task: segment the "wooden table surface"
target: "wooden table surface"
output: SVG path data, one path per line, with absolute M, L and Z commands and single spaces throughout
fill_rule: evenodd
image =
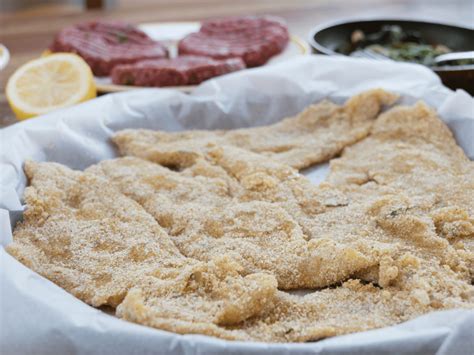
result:
M 33 58 L 38 57 L 44 49 L 48 47 L 55 33 L 65 26 L 82 21 L 96 19 L 118 19 L 133 23 L 190 20 L 199 20 L 213 17 L 248 14 L 271 14 L 283 17 L 287 22 L 291 32 L 306 39 L 311 28 L 324 22 L 338 20 L 350 17 L 400 17 L 433 20 L 468 25 L 474 25 L 474 0 L 319 0 L 294 0 L 290 1 L 276 0 L 146 0 L 116 0 L 113 8 L 103 10 L 85 11 L 76 6 L 49 6 L 15 12 L 0 13 L 0 42 L 8 47 L 11 53 L 11 62 L 0 74 L 0 127 L 15 123 L 15 119 L 6 101 L 4 90 L 8 78 L 18 66 Z

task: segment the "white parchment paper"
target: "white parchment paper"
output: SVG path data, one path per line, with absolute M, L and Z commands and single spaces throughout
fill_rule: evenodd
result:
M 6 253 L 3 247 L 11 241 L 11 226 L 21 217 L 22 205 L 21 197 L 26 181 L 21 167 L 25 159 L 59 162 L 79 170 L 101 160 L 116 157 L 116 152 L 109 139 L 116 130 L 139 127 L 174 131 L 193 128 L 232 128 L 267 124 L 301 111 L 307 105 L 328 98 L 340 103 L 356 93 L 370 88 L 381 87 L 402 94 L 401 103 L 410 104 L 421 98 L 435 108 L 453 131 L 457 140 L 470 158 L 474 158 L 474 99 L 462 91 L 453 92 L 442 86 L 437 76 L 426 68 L 416 65 L 319 56 L 311 56 L 262 68 L 243 71 L 205 82 L 191 96 L 168 90 L 149 89 L 105 96 L 71 108 L 62 110 L 0 130 L 0 354 L 218 354 L 376 354 L 472 354 L 474 347 L 474 311 L 456 310 L 432 313 L 397 326 L 332 338 L 317 342 L 300 344 L 275 344 L 232 342 L 196 335 L 179 335 L 126 322 L 86 305 L 59 287 L 25 267 Z M 323 165 L 304 172 L 316 183 L 324 178 L 327 168 Z

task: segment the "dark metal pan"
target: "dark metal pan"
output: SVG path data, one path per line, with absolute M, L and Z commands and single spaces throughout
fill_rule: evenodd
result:
M 309 41 L 312 48 L 313 52 L 330 55 L 344 55 L 337 52 L 335 48 L 340 48 L 350 41 L 351 34 L 357 29 L 361 30 L 365 33 L 371 33 L 379 31 L 385 25 L 397 25 L 406 30 L 419 32 L 424 40 L 431 44 L 441 44 L 445 45 L 454 51 L 474 51 L 474 30 L 470 28 L 447 24 L 421 21 L 386 19 L 380 19 L 378 20 L 346 21 L 318 26 L 311 31 Z M 460 88 L 465 90 L 474 96 L 474 65 L 447 65 L 436 67 L 429 67 L 438 74 L 445 85 L 453 89 Z

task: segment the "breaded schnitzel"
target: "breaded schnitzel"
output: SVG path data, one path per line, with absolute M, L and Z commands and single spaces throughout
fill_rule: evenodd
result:
M 398 96 L 376 88 L 353 97 L 342 106 L 337 105 L 327 100 L 310 106 L 298 115 L 284 119 L 270 126 L 247 128 L 225 131 L 204 131 L 196 130 L 172 133 L 171 132 L 144 130 L 125 130 L 117 133 L 112 139 L 118 147 L 121 154 L 139 157 L 167 166 L 181 168 L 193 165 L 201 155 L 201 150 L 210 143 L 221 145 L 232 145 L 261 154 L 298 169 L 306 167 L 329 160 L 341 152 L 345 146 L 352 144 L 365 137 L 368 133 L 373 122 L 383 107 L 391 105 L 397 100 Z
M 55 163 L 39 163 L 27 162 L 24 169 L 31 183 L 25 192 L 25 199 L 28 207 L 23 221 L 15 229 L 14 242 L 8 246 L 8 252 L 29 267 L 62 287 L 80 299 L 94 306 L 108 305 L 114 307 L 120 304 L 131 289 L 147 296 L 147 304 L 160 304 L 162 316 L 185 322 L 198 318 L 202 323 L 217 324 L 234 324 L 259 314 L 268 306 L 272 306 L 277 281 L 270 274 L 255 274 L 244 277 L 239 275 L 240 267 L 224 256 L 219 256 L 207 263 L 184 257 L 174 245 L 167 234 L 140 205 L 123 195 L 106 180 L 96 175 L 75 171 Z
M 180 333 L 198 333 L 229 339 L 269 341 L 305 341 L 395 324 L 435 310 L 474 307 L 473 266 L 474 165 L 456 144 L 447 127 L 423 103 L 411 107 L 395 107 L 376 118 L 355 120 L 354 131 L 365 133 L 338 137 L 331 153 L 310 154 L 317 141 L 311 141 L 312 131 L 305 132 L 309 143 L 286 150 L 290 155 L 259 153 L 255 147 L 231 139 L 233 132 L 200 132 L 194 139 L 192 133 L 161 135 L 155 143 L 153 133 L 141 140 L 137 132 L 118 134 L 118 144 L 125 144 L 127 157 L 100 162 L 81 173 L 52 163 L 28 163 L 25 168 L 31 184 L 25 192 L 27 207 L 24 221 L 14 230 L 14 243 L 7 248 L 19 260 L 83 300 L 95 306 L 106 304 L 116 307 L 117 316 L 137 323 Z M 316 186 L 284 161 L 293 154 L 297 167 L 332 156 L 349 144 L 339 159 L 331 160 L 331 171 L 326 182 Z M 277 147 L 292 124 L 276 126 L 275 142 L 270 134 L 262 145 Z M 320 134 L 325 121 L 316 118 L 314 138 Z M 282 290 L 312 288 L 305 296 Z M 360 112 L 378 112 L 377 104 L 370 100 L 369 108 Z M 249 128 L 244 135 L 252 137 L 257 135 Z M 347 115 L 347 103 L 339 115 Z M 171 141 L 163 145 L 164 135 Z
M 309 241 L 303 230 L 305 220 L 313 218 L 324 211 L 324 196 L 318 196 L 318 189 L 294 169 L 252 153 L 230 146 L 220 147 L 211 147 L 199 164 L 179 172 L 136 158 L 128 157 L 105 161 L 87 169 L 90 173 L 99 174 L 117 186 L 119 190 L 139 203 L 170 235 L 172 240 L 183 255 L 207 262 L 218 255 L 227 255 L 243 266 L 245 273 L 270 272 L 277 278 L 279 288 L 286 289 L 323 287 L 345 280 L 354 273 L 376 264 L 378 248 L 372 245 L 369 249 L 359 245 L 336 243 L 327 238 Z

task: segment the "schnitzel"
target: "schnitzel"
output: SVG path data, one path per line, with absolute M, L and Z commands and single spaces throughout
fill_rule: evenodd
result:
M 27 266 L 59 285 L 80 299 L 96 307 L 104 305 L 115 307 L 120 304 L 131 289 L 146 296 L 149 303 L 160 304 L 162 314 L 184 322 L 197 316 L 201 321 L 227 325 L 238 323 L 263 311 L 272 301 L 276 292 L 276 279 L 269 274 L 255 274 L 244 277 L 239 275 L 240 267 L 224 256 L 214 258 L 207 263 L 184 257 L 174 245 L 167 234 L 141 206 L 118 191 L 106 180 L 96 175 L 72 170 L 59 164 L 26 162 L 25 171 L 31 183 L 25 192 L 25 199 L 28 207 L 21 223 L 15 229 L 14 243 L 8 246 L 9 253 Z
M 211 147 L 206 155 L 209 159 L 200 161 L 199 165 L 177 172 L 148 161 L 130 157 L 104 161 L 87 169 L 88 172 L 100 175 L 116 186 L 122 193 L 138 202 L 169 233 L 173 242 L 183 255 L 206 262 L 219 255 L 227 255 L 243 266 L 244 273 L 270 272 L 277 278 L 279 288 L 287 289 L 324 287 L 346 279 L 355 272 L 376 264 L 379 250 L 376 246 L 365 247 L 359 243 L 338 243 L 326 238 L 310 240 L 304 229 L 304 221 L 315 217 L 325 209 L 325 196 L 303 176 L 291 168 L 258 155 L 230 146 L 220 147 Z
M 179 333 L 199 333 L 229 339 L 277 342 L 299 342 L 393 325 L 436 310 L 474 307 L 474 165 L 457 145 L 450 131 L 427 105 L 397 106 L 379 115 L 382 105 L 392 103 L 396 96 L 378 89 L 358 95 L 341 107 L 325 102 L 272 126 L 228 131 L 207 131 L 172 133 L 131 130 L 117 133 L 114 140 L 125 157 L 100 162 L 81 172 L 53 163 L 26 163 L 25 170 L 31 185 L 24 191 L 27 208 L 23 221 L 14 229 L 14 241 L 7 250 L 23 263 L 93 306 L 109 305 L 116 308 L 116 315 L 129 321 Z M 331 160 L 329 177 L 317 187 L 296 170 L 338 155 L 342 156 Z M 287 144 L 288 150 L 273 149 Z
M 353 97 L 342 106 L 337 105 L 327 100 L 310 106 L 296 116 L 287 118 L 268 126 L 222 131 L 223 130 L 207 131 L 194 130 L 173 133 L 171 132 L 144 130 L 125 130 L 117 133 L 113 138 L 114 143 L 118 146 L 121 155 L 129 155 L 144 158 L 169 167 L 182 168 L 192 165 L 201 155 L 201 150 L 210 143 L 221 145 L 233 145 L 271 158 L 275 160 L 293 167 L 299 169 L 329 160 L 341 152 L 345 146 L 352 144 L 365 137 L 368 133 L 372 124 L 383 107 L 391 105 L 398 99 L 397 95 L 378 89 L 367 91 Z
M 346 148 L 341 158 L 332 160 L 328 181 L 341 188 L 354 199 L 361 199 L 374 192 L 380 191 L 397 197 L 390 200 L 381 199 L 370 211 L 379 227 L 404 244 L 414 246 L 430 256 L 437 257 L 441 260 L 450 260 L 454 248 L 460 257 L 468 263 L 471 277 L 474 281 L 474 165 L 456 143 L 451 132 L 442 121 L 437 118 L 435 112 L 421 102 L 412 107 L 397 107 L 380 116 L 374 125 L 368 138 L 350 147 Z M 450 266 L 455 267 L 456 262 L 452 261 Z

